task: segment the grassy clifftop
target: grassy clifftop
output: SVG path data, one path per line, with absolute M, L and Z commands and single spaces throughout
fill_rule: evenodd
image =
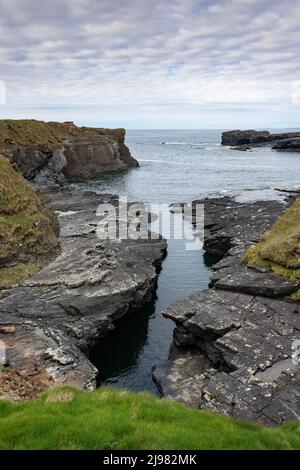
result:
M 10 163 L 6 158 L 0 155 L 0 288 L 7 287 L 35 273 L 51 258 L 60 250 L 57 238 L 58 224 L 56 217 L 41 200 L 34 189 Z
M 300 198 L 298 198 L 285 214 L 281 217 L 265 235 L 261 238 L 260 242 L 249 249 L 244 258 L 245 263 L 252 267 L 258 267 L 271 268 L 277 274 L 285 276 L 299 283 L 300 287 Z M 300 300 L 300 289 L 293 297 Z
M 78 127 L 72 122 L 59 123 L 55 122 L 46 122 L 34 120 L 0 120 L 0 149 L 4 149 L 22 146 L 28 146 L 34 148 L 44 145 L 52 149 L 61 147 L 66 140 L 76 137 L 95 136 L 102 136 L 104 141 L 117 140 L 124 143 L 125 129 L 110 129 L 82 127 Z
M 187 449 L 300 449 L 300 429 L 299 420 L 274 429 L 250 423 L 237 421 L 224 416 L 190 409 L 176 402 L 162 400 L 145 393 L 134 394 L 130 392 L 107 388 L 102 388 L 92 392 L 84 392 L 67 387 L 62 387 L 47 391 L 40 399 L 19 404 L 15 404 L 5 401 L 0 401 L 0 449 L 79 449 L 130 450 L 147 449 L 152 450 Z
M 61 143 L 58 135 L 47 123 L 33 120 L 0 120 L 0 148 L 20 146 L 30 146 L 34 147 L 40 145 L 46 145 L 52 148 L 59 147 Z

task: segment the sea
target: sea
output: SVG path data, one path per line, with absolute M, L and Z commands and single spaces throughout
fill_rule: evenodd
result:
M 133 202 L 143 202 L 147 204 L 157 204 L 188 203 L 201 197 L 230 195 L 242 202 L 260 199 L 276 199 L 283 196 L 278 189 L 291 189 L 300 187 L 300 153 L 277 152 L 268 147 L 262 148 L 254 148 L 248 152 L 238 151 L 221 145 L 222 130 L 213 130 L 127 130 L 126 142 L 132 154 L 140 163 L 140 167 L 118 172 L 104 174 L 96 180 L 77 184 L 81 189 L 121 195 Z M 141 309 L 118 321 L 115 330 L 97 344 L 90 354 L 90 358 L 99 370 L 98 386 L 106 385 L 138 391 L 148 391 L 154 394 L 158 393 L 152 378 L 152 370 L 155 365 L 168 359 L 170 346 L 172 342 L 174 323 L 164 318 L 161 312 L 172 303 L 207 288 L 212 272 L 212 265 L 216 260 L 207 255 L 201 247 L 196 250 L 188 250 L 185 240 L 171 238 L 168 242 L 168 253 L 163 262 L 158 278 L 156 290 L 151 301 Z M 192 237 L 196 237 L 191 224 L 187 229 Z M 175 214 L 170 217 L 182 217 Z

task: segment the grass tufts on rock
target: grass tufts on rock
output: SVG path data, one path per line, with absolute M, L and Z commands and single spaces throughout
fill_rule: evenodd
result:
M 300 286 L 300 198 L 298 198 L 282 217 L 278 219 L 271 229 L 263 235 L 260 241 L 249 249 L 246 253 L 243 260 L 248 266 L 252 267 L 269 268 L 276 274 L 284 276 L 299 283 Z M 300 289 L 292 296 L 296 300 L 300 300 Z
M 54 122 L 46 122 L 35 120 L 0 120 L 0 151 L 5 154 L 11 149 L 24 146 L 25 147 L 38 148 L 43 145 L 51 149 L 60 148 L 68 141 L 75 137 L 82 137 L 83 139 L 87 136 L 94 136 L 103 137 L 103 142 L 113 142 L 116 140 L 124 143 L 125 129 L 108 129 L 84 127 L 78 127 L 72 122 L 66 122 L 62 123 Z
M 10 163 L 5 157 L 0 156 L 0 288 L 6 288 L 21 280 L 34 274 L 47 262 L 59 253 L 59 245 L 57 237 L 58 231 L 58 222 L 56 216 L 49 208 L 46 202 L 39 197 L 35 190 Z

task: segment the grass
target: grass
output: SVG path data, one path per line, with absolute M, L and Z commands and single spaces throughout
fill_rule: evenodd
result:
M 0 120 L 0 148 L 13 147 L 25 145 L 30 146 L 47 145 L 52 148 L 60 147 L 60 139 L 47 123 L 34 120 Z
M 60 123 L 52 122 L 46 122 L 34 120 L 0 120 L 0 149 L 4 154 L 5 150 L 21 146 L 28 146 L 34 148 L 41 146 L 46 146 L 51 149 L 60 148 L 66 140 L 78 136 L 92 135 L 103 136 L 103 142 L 113 141 L 116 139 L 121 141 L 124 139 L 125 129 L 117 129 L 111 130 L 98 128 L 78 127 L 71 122 Z
M 237 421 L 227 417 L 187 408 L 176 402 L 160 399 L 145 393 L 134 394 L 130 392 L 107 388 L 102 388 L 92 392 L 84 392 L 68 387 L 58 387 L 48 391 L 38 399 L 17 404 L 6 401 L 0 401 L 0 449 L 79 449 L 128 450 L 147 449 L 151 450 L 204 449 L 300 449 L 300 421 L 285 424 L 278 428 L 267 428 L 253 423 Z
M 269 268 L 276 274 L 284 276 L 299 283 L 300 286 L 300 198 L 298 198 L 282 217 L 278 219 L 271 229 L 267 232 L 263 236 L 259 242 L 248 250 L 244 257 L 244 262 L 251 267 L 256 267 Z M 300 300 L 300 288 L 293 296 L 294 300 Z
M 10 163 L 5 157 L 0 156 L 0 289 L 5 288 L 35 273 L 50 259 L 58 253 L 59 247 L 57 238 L 58 224 L 56 217 L 49 209 L 46 203 L 41 200 L 34 189 Z
M 43 263 L 35 262 L 30 262 L 26 263 L 18 263 L 14 266 L 7 268 L 0 268 L 0 289 L 6 289 L 32 276 L 38 272 L 41 268 Z

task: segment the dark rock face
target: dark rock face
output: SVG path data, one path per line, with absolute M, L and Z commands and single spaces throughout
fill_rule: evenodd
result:
M 169 361 L 154 368 L 153 377 L 163 395 L 183 402 L 194 407 L 228 414 L 238 418 L 255 420 L 268 425 L 277 425 L 286 420 L 299 419 L 300 411 L 300 366 L 295 366 L 291 359 L 294 341 L 300 338 L 300 304 L 289 300 L 288 296 L 300 287 L 271 273 L 247 268 L 241 261 L 241 257 L 247 248 L 258 240 L 262 235 L 286 209 L 286 204 L 274 201 L 240 204 L 227 197 L 218 199 L 204 199 L 206 238 L 204 247 L 208 252 L 224 257 L 214 267 L 214 274 L 210 284 L 212 288 L 190 297 L 166 309 L 162 314 L 175 322 L 174 339 L 176 354 L 171 353 Z
M 8 347 L 8 360 L 11 366 L 27 371 L 35 368 L 44 369 L 54 382 L 73 384 L 83 388 L 90 388 L 95 386 L 96 371 L 83 352 L 87 352 L 101 337 L 109 333 L 114 327 L 114 322 L 127 313 L 136 310 L 151 298 L 157 276 L 156 268 L 160 265 L 166 249 L 166 241 L 160 238 L 141 240 L 100 240 L 96 233 L 99 218 L 96 214 L 98 204 L 108 202 L 117 206 L 118 198 L 111 196 L 99 196 L 93 193 L 63 191 L 51 193 L 52 207 L 59 212 L 61 253 L 56 259 L 36 275 L 19 285 L 0 293 L 0 326 L 14 325 L 16 332 L 12 335 L 7 334 L 4 339 Z
M 23 175 L 24 177 L 38 186 L 59 186 L 64 184 L 67 180 L 64 173 L 67 162 L 65 154 L 65 149 L 51 149 L 46 146 L 43 146 L 35 149 L 31 147 L 19 147 L 9 151 L 6 155 L 8 157 L 12 164 L 16 165 Z
M 299 152 L 300 150 L 300 138 L 296 138 L 292 139 L 285 139 L 282 141 L 273 146 L 273 149 L 280 151 L 280 150 L 285 151 L 290 151 Z
M 271 145 L 274 150 L 282 150 L 299 151 L 300 147 L 300 132 L 282 133 L 278 133 L 272 134 L 267 131 L 243 130 L 234 130 L 232 131 L 227 131 L 222 133 L 222 145 L 231 146 L 237 150 L 245 151 L 251 149 L 251 147 L 256 146 Z
M 263 131 L 247 130 L 243 131 L 239 130 L 234 130 L 232 131 L 227 131 L 222 133 L 222 145 L 239 146 L 253 144 L 263 142 L 267 142 L 270 137 L 270 133 L 267 131 Z
M 23 175 L 26 179 L 33 180 L 42 168 L 46 166 L 51 158 L 52 157 L 52 153 L 47 147 L 39 149 L 35 149 L 28 147 L 20 147 L 11 151 L 10 159 L 12 163 L 16 164 Z

